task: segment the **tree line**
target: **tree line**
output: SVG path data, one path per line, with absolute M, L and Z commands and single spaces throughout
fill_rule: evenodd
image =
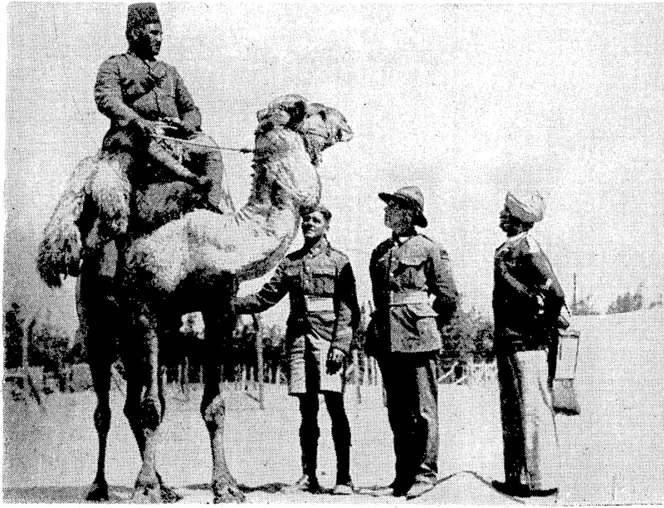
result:
M 52 324 L 41 322 L 34 318 L 27 322 L 20 305 L 14 301 L 4 312 L 4 364 L 7 369 L 19 368 L 23 363 L 23 347 L 27 341 L 27 363 L 31 366 L 42 366 L 46 372 L 65 372 L 68 366 L 86 362 L 86 352 L 83 344 Z M 259 316 L 254 322 L 237 328 L 230 339 L 219 345 L 219 355 L 223 360 L 225 381 L 236 381 L 243 367 L 257 372 L 257 344 L 261 344 L 263 382 L 279 383 L 284 381 L 288 366 L 285 333 L 281 326 L 266 324 Z M 441 370 L 446 371 L 455 367 L 453 378 L 461 377 L 464 366 L 469 364 L 488 363 L 493 361 L 493 322 L 473 307 L 467 312 L 460 307 L 449 324 L 440 330 L 444 338 L 440 358 Z M 168 377 L 173 380 L 186 357 L 187 379 L 195 382 L 199 381 L 204 351 L 202 342 L 194 337 L 172 341 L 175 345 L 168 353 Z M 636 291 L 619 294 L 606 310 L 607 314 L 622 313 L 640 310 L 646 307 L 641 284 Z M 370 302 L 365 302 L 361 307 L 360 322 L 350 348 L 363 355 L 367 329 L 373 308 Z M 586 315 L 599 314 L 591 303 L 591 296 L 587 296 L 573 303 L 570 310 L 573 315 Z M 661 293 L 658 298 L 649 303 L 648 308 L 663 306 Z

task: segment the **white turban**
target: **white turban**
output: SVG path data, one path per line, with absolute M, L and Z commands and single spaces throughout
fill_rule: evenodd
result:
M 534 223 L 542 220 L 544 214 L 545 206 L 543 198 L 538 192 L 532 193 L 516 193 L 508 192 L 506 196 L 505 206 L 508 211 L 523 222 Z

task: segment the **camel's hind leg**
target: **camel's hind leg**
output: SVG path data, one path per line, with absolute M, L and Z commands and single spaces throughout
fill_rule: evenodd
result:
M 214 503 L 241 502 L 245 500 L 245 496 L 239 488 L 227 465 L 225 457 L 223 435 L 224 431 L 225 405 L 221 391 L 222 375 L 220 347 L 225 339 L 229 337 L 235 324 L 228 314 L 218 309 L 203 312 L 205 323 L 205 343 L 204 392 L 201 404 L 201 412 L 210 436 L 213 464 L 212 481 L 213 499 Z

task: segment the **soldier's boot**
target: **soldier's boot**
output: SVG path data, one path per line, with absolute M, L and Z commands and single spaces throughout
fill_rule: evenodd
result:
M 310 492 L 315 494 L 321 492 L 321 488 L 316 475 L 317 463 L 318 432 L 313 432 L 309 433 L 305 432 L 300 431 L 300 441 L 302 452 L 302 465 L 303 475 L 298 481 L 291 485 L 285 487 L 281 490 L 285 493 Z
M 337 471 L 336 484 L 332 491 L 332 495 L 349 495 L 354 492 L 354 488 L 350 474 L 350 444 L 340 445 L 335 442 L 335 449 L 337 461 Z
M 335 495 L 351 495 L 354 491 L 354 487 L 351 480 L 350 469 L 350 459 L 351 441 L 350 426 L 343 405 L 343 399 L 341 394 L 330 394 L 326 396 L 326 402 L 331 414 L 332 424 L 332 434 L 337 462 L 337 471 L 336 484 L 331 493 Z

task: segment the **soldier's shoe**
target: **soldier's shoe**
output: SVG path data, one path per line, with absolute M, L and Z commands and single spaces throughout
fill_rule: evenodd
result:
M 408 490 L 406 494 L 406 499 L 413 499 L 421 496 L 434 489 L 436 484 L 432 482 L 416 481 Z
M 558 488 L 542 489 L 534 489 L 530 488 L 525 491 L 525 497 L 545 497 L 554 495 L 559 493 Z
M 547 489 L 534 489 L 522 484 L 514 482 L 506 482 L 492 481 L 492 487 L 503 494 L 513 497 L 544 497 L 556 494 L 559 490 L 557 488 Z
M 302 492 L 308 492 L 313 494 L 317 494 L 322 492 L 320 485 L 316 477 L 305 474 L 298 481 L 291 485 L 286 486 L 280 490 L 283 493 L 290 494 Z
M 394 482 L 388 486 L 376 487 L 378 488 L 367 489 L 367 493 L 376 497 L 385 497 L 389 496 L 398 497 L 404 497 L 409 489 L 409 485 L 407 485 Z
M 330 493 L 333 495 L 352 495 L 355 490 L 352 482 L 347 482 L 345 483 L 337 483 Z

